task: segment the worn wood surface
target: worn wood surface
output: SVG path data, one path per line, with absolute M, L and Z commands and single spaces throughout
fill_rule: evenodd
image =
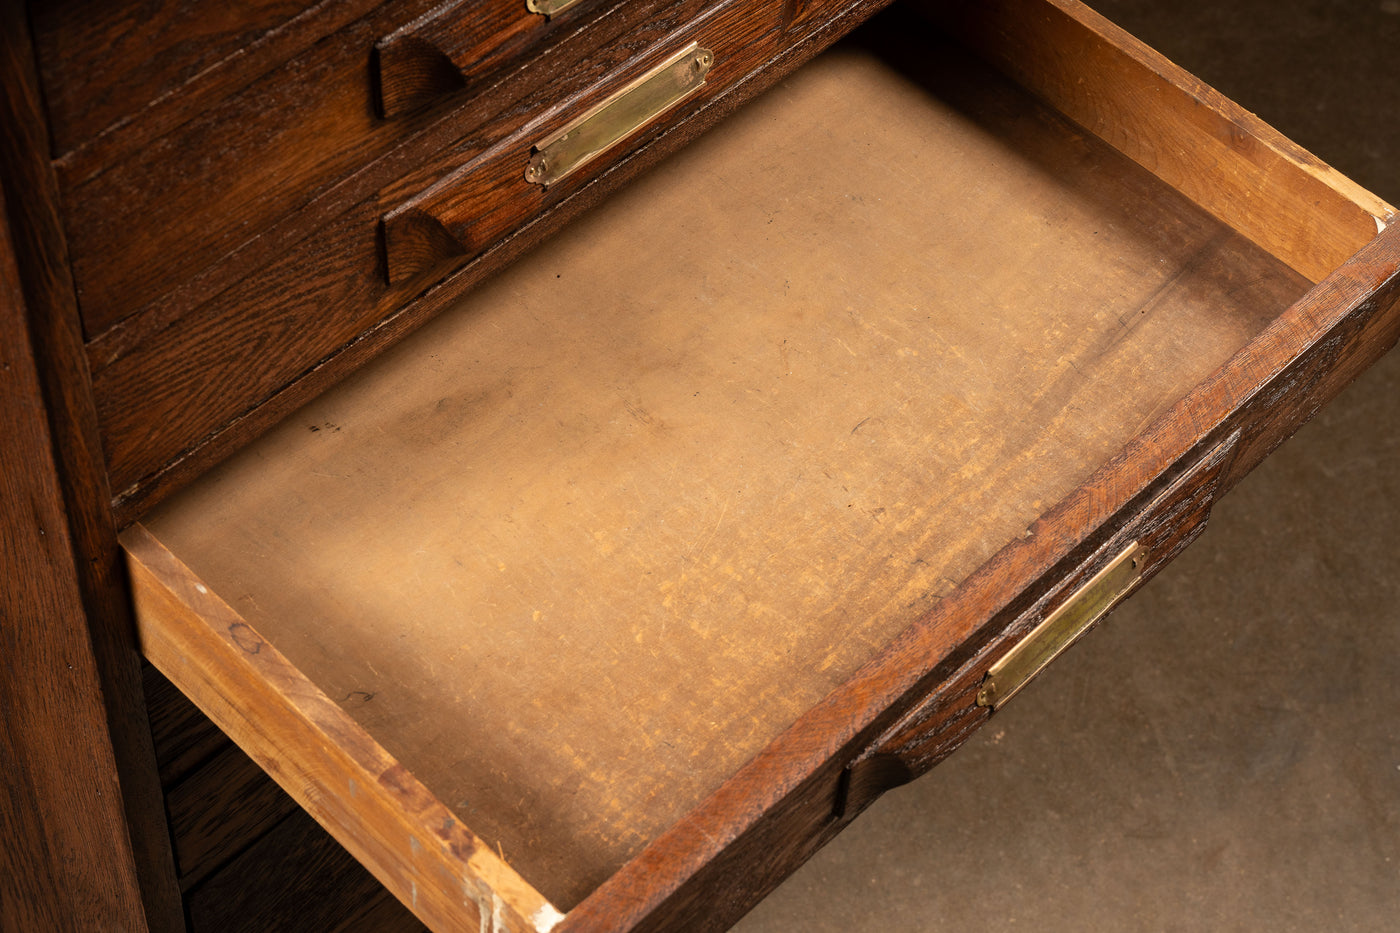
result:
M 885 731 L 849 765 L 842 784 L 841 817 L 858 813 L 883 792 L 919 777 L 949 755 L 992 711 L 977 704 L 978 689 L 990 668 L 1042 622 L 1077 593 L 1097 572 L 1132 542 L 1145 549 L 1137 580 L 1116 599 L 1125 598 L 1169 563 L 1203 531 L 1222 479 L 1233 458 L 1239 436 L 1236 432 L 1173 480 L 1171 486 L 1128 520 L 1089 559 L 1050 587 L 1038 601 L 1003 630 L 997 640 L 964 665 L 953 678 L 938 683 L 929 698 L 919 703 Z
M 931 13 L 1012 76 L 1060 110 L 1149 169 L 1228 224 L 1314 282 L 1321 280 L 1372 238 L 1395 210 L 1316 158 L 1255 117 L 1075 0 L 995 0 L 933 0 L 925 4 Z
M 41 819 L 58 818 L 59 836 L 47 852 L 19 850 L 35 860 L 19 876 L 38 877 L 51 870 L 49 903 L 79 906 L 106 885 L 114 924 L 140 925 L 123 900 L 134 861 L 147 923 L 156 930 L 179 929 L 182 921 L 140 677 L 140 668 L 113 521 L 58 206 L 58 187 L 46 155 L 50 148 L 23 7 L 17 2 L 0 5 L 0 217 L 4 232 L 6 350 L 15 376 L 5 402 L 6 417 L 19 419 L 13 437 L 6 431 L 6 481 L 20 484 L 5 499 L 4 533 L 15 560 L 32 561 L 41 553 L 56 564 L 50 576 L 13 567 L 3 577 L 17 602 L 6 615 L 6 634 L 15 649 L 8 659 L 16 685 L 29 680 L 29 691 L 14 700 L 16 735 L 38 743 L 55 775 L 27 773 L 24 762 L 9 770 L 17 784 L 53 776 L 58 784 L 31 790 L 39 798 Z M 93 696 L 83 696 L 77 685 L 91 663 L 98 677 Z M 67 676 L 54 667 L 59 644 L 72 653 Z M 91 849 L 70 851 L 87 824 Z M 27 419 L 36 419 L 46 450 L 31 432 Z M 28 729 L 57 728 L 61 738 Z M 25 371 L 37 380 L 38 390 L 30 392 Z M 104 729 L 91 719 L 95 709 L 101 714 Z M 57 922 L 83 922 L 76 913 Z M 62 727 L 71 718 L 71 737 Z
M 574 904 L 716 787 L 1163 411 L 1270 323 L 1307 285 L 1140 169 L 944 47 L 929 57 L 921 38 L 903 49 L 845 50 L 805 70 L 488 287 L 150 519 L 154 532 L 245 617 L 553 901 Z
M 221 265 L 212 273 L 228 290 L 163 332 L 145 329 L 145 311 L 89 346 L 119 520 L 129 521 L 150 504 L 248 442 L 280 418 L 455 301 L 467 289 L 490 276 L 640 172 L 700 134 L 743 101 L 767 87 L 882 4 L 885 0 L 857 0 L 836 17 L 788 34 L 789 52 L 736 84 L 646 146 L 629 148 L 583 185 L 555 185 L 548 210 L 438 284 L 432 275 L 386 291 L 377 228 L 378 215 L 506 136 L 539 113 L 518 100 L 481 131 L 457 141 L 424 132 L 440 149 L 409 171 L 421 139 L 368 167 L 301 212 L 323 227 L 300 245 L 292 231 L 268 232 L 254 242 L 263 259 L 275 263 L 253 278 Z M 606 47 L 582 69 L 557 82 L 560 101 L 585 89 L 668 34 L 700 0 L 667 6 L 667 13 Z M 386 184 L 397 171 L 402 178 L 373 199 L 344 208 L 366 173 Z M 167 324 L 183 311 L 184 296 L 155 315 Z
M 190 933 L 425 933 L 426 928 L 308 815 L 298 810 L 286 817 L 271 832 L 189 895 Z
M 210 590 L 139 524 L 126 530 L 122 541 L 128 554 L 143 649 L 151 661 L 265 769 L 302 806 L 423 921 L 440 931 L 478 931 L 485 920 L 492 933 L 541 933 L 555 913 L 548 903 L 420 784 L 416 778 L 364 732 L 235 611 Z
M 839 798 L 839 767 L 918 702 L 927 702 L 933 684 L 944 680 L 956 689 L 966 660 L 1042 591 L 1030 579 L 1052 584 L 1112 531 L 1115 511 L 1127 514 L 1180 463 L 1239 429 L 1242 437 L 1216 495 L 1224 492 L 1370 364 L 1393 347 L 1400 332 L 1400 229 L 1387 229 L 1268 328 L 1258 339 L 1152 424 L 1084 486 L 1045 515 L 874 660 L 805 715 L 699 807 L 576 908 L 559 927 L 560 933 L 609 930 L 724 929 L 847 822 L 826 808 Z
M 89 338 L 104 338 L 92 356 L 97 369 L 132 343 L 133 334 L 107 334 L 133 316 L 136 335 L 147 336 L 187 314 L 356 202 L 414 168 L 435 162 L 454 143 L 454 169 L 535 113 L 579 89 L 690 18 L 713 0 L 630 2 L 557 33 L 545 54 L 518 59 L 431 105 L 388 119 L 380 118 L 370 64 L 373 45 L 434 6 L 425 0 L 382 6 L 195 114 L 190 120 L 101 171 L 82 179 L 60 163 L 74 245 L 76 271 Z

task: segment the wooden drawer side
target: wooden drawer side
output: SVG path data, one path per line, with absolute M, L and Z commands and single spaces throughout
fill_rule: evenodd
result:
M 142 649 L 148 658 L 199 706 L 412 910 L 434 929 L 510 933 L 545 933 L 559 920 L 559 913 L 296 670 L 241 617 L 213 594 L 139 524 L 124 533 Z
M 1395 217 L 1395 209 L 1296 145 L 1259 119 L 1076 0 L 996 0 L 987 3 L 962 0 L 926 0 L 920 6 L 968 45 L 1041 98 L 1191 198 L 1218 218 L 1316 283 L 1337 268 Z

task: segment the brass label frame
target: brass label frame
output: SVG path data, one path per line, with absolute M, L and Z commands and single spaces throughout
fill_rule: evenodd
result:
M 704 86 L 706 76 L 714 61 L 714 52 L 693 42 L 533 147 L 525 173 L 526 182 L 547 186 L 564 179 Z
M 990 668 L 981 685 L 976 698 L 977 706 L 999 709 L 1110 610 L 1141 578 L 1149 553 L 1146 547 L 1134 541 Z
M 561 13 L 582 1 L 580 0 L 526 0 L 527 11 L 545 16 L 547 18 Z

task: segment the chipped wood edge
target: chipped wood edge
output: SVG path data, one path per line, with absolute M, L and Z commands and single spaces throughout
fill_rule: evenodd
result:
M 1395 219 L 1395 208 L 1341 174 L 1255 116 L 1077 0 L 925 0 L 920 9 L 1023 86 L 1200 205 L 1212 215 L 1317 284 Z
M 291 663 L 139 523 L 122 534 L 131 577 L 139 637 L 145 656 L 427 925 L 435 930 L 480 933 L 549 933 L 564 917 Z

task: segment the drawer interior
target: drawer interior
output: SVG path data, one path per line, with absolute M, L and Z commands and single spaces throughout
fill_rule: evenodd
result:
M 557 910 L 568 911 L 699 804 L 811 707 L 843 683 L 1195 387 L 1250 344 L 1326 273 L 1311 252 L 1226 224 L 1212 198 L 1172 181 L 1112 134 L 1154 139 L 1154 117 L 1096 136 L 910 12 L 898 9 L 823 55 L 141 521 L 187 572 L 277 652 Z M 1359 249 L 1384 205 L 1330 179 L 1327 183 Z M 200 704 L 209 684 L 153 650 L 152 659 Z M 238 705 L 238 678 L 230 676 L 217 703 Z M 1310 184 L 1324 171 L 1299 162 L 1291 170 Z

